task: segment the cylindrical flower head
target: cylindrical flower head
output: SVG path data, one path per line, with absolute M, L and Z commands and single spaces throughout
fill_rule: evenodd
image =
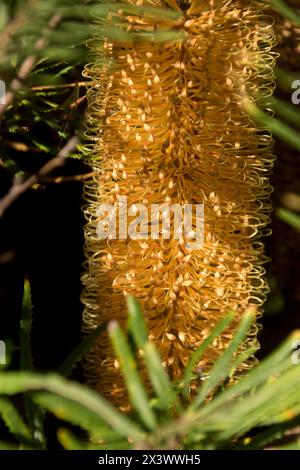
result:
M 170 0 L 129 1 L 109 14 L 103 23 L 103 47 L 97 38 L 91 44 L 95 60 L 87 66 L 85 75 L 91 77 L 89 117 L 92 161 L 96 174 L 91 182 L 86 183 L 86 247 L 87 267 L 84 279 L 84 329 L 89 331 L 99 324 L 114 319 L 123 324 L 126 320 L 125 296 L 132 293 L 140 302 L 148 325 L 150 339 L 154 342 L 171 377 L 177 379 L 181 376 L 191 354 L 203 341 L 211 330 L 231 308 L 237 313 L 235 321 L 207 351 L 197 370 L 208 371 L 221 352 L 226 349 L 247 306 L 255 306 L 258 316 L 266 296 L 264 245 L 260 239 L 268 230 L 264 228 L 269 223 L 270 203 L 269 173 L 273 165 L 272 140 L 268 132 L 257 128 L 243 109 L 244 96 L 272 93 L 273 33 L 269 22 L 262 12 L 260 2 L 241 0 L 180 1 Z M 117 209 L 121 197 L 126 197 L 129 213 L 127 222 L 121 224 L 122 236 L 143 204 L 149 217 L 153 204 L 204 204 L 204 240 L 202 246 L 190 248 L 186 236 L 175 237 L 175 217 L 171 217 L 170 237 L 161 230 L 157 239 L 151 236 L 151 224 L 144 225 L 145 238 L 137 240 L 129 236 L 100 240 L 96 233 L 100 219 L 99 206 L 112 203 Z M 125 403 L 121 376 L 108 338 L 101 336 L 98 343 L 89 354 L 86 367 L 88 380 L 98 391 L 113 395 L 118 403 Z M 256 343 L 257 325 L 252 330 L 243 348 Z M 193 215 L 192 233 L 197 229 L 201 216 Z M 240 371 L 251 366 L 252 358 L 240 365 Z M 156 8 L 140 10 L 134 9 L 134 5 Z

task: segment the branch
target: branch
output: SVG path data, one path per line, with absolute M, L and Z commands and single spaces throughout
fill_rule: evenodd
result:
M 61 150 L 58 155 L 46 163 L 39 171 L 39 172 L 29 177 L 24 181 L 16 179 L 8 192 L 0 201 L 0 217 L 2 217 L 5 212 L 10 205 L 23 193 L 27 190 L 31 188 L 35 183 L 39 182 L 39 179 L 47 175 L 52 171 L 57 168 L 64 165 L 66 159 L 73 150 L 75 150 L 79 142 L 79 137 L 73 136 Z
M 91 82 L 85 81 L 79 81 L 81 82 L 76 82 L 64 84 L 47 85 L 35 86 L 31 87 L 31 90 L 34 91 L 43 91 L 60 89 L 65 88 L 76 88 L 85 87 Z
M 79 181 L 83 181 L 92 177 L 96 174 L 94 171 L 86 173 L 67 176 L 50 177 L 48 176 L 40 178 L 39 177 L 39 182 L 40 184 L 49 183 L 53 183 L 58 184 L 68 182 Z

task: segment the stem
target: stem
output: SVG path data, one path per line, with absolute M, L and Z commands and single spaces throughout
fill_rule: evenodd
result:
M 54 169 L 63 165 L 66 159 L 71 152 L 76 149 L 79 142 L 79 139 L 74 135 L 61 150 L 58 155 L 49 161 L 41 168 L 37 174 L 32 175 L 24 181 L 21 181 L 18 179 L 14 182 L 7 194 L 0 200 L 0 218 L 6 210 L 21 194 L 27 190 L 32 187 L 32 185 L 38 182 L 40 177 L 46 176 Z

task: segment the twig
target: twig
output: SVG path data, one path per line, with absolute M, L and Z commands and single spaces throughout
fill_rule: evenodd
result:
M 79 181 L 83 181 L 90 178 L 95 175 L 95 172 L 88 172 L 88 173 L 73 175 L 65 176 L 51 177 L 47 176 L 42 178 L 39 178 L 39 183 L 43 184 L 44 183 L 55 183 L 57 184 L 66 182 Z
M 23 87 L 23 82 L 32 70 L 34 67 L 38 59 L 38 55 L 31 54 L 23 61 L 20 67 L 16 78 L 14 78 L 10 84 L 9 89 L 6 94 L 4 99 L 4 103 L 0 104 L 0 116 L 4 113 L 8 106 L 11 105 L 17 92 Z M 50 30 L 54 29 L 58 26 L 62 19 L 61 15 L 54 15 L 50 20 L 47 25 L 47 27 L 44 31 L 42 37 L 37 40 L 34 47 L 35 51 L 41 51 L 46 47 L 47 41 L 47 36 Z
M 69 105 L 70 110 L 71 109 L 75 108 L 81 104 L 81 103 L 87 99 L 87 96 L 85 95 L 79 98 L 75 101 Z
M 81 81 L 79 82 L 69 83 L 65 84 L 45 85 L 35 86 L 31 87 L 31 90 L 34 91 L 43 91 L 55 89 L 70 88 L 76 88 L 85 87 L 90 83 L 87 81 Z
M 8 192 L 0 201 L 0 217 L 2 217 L 4 213 L 11 204 L 23 193 L 27 190 L 31 188 L 35 183 L 39 182 L 40 178 L 49 174 L 53 170 L 65 164 L 66 159 L 73 150 L 75 150 L 79 142 L 79 138 L 74 135 L 60 151 L 57 156 L 52 159 L 45 164 L 36 174 L 32 175 L 23 181 L 18 178 L 16 179 Z

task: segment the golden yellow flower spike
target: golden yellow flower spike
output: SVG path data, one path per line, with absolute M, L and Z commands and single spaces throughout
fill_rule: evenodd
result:
M 235 0 L 212 0 L 196 1 L 154 0 L 128 1 L 109 14 L 99 28 L 105 28 L 103 46 L 97 37 L 91 44 L 95 61 L 87 66 L 85 75 L 91 77 L 89 117 L 92 163 L 97 175 L 85 187 L 86 201 L 86 273 L 84 277 L 84 330 L 89 331 L 99 324 L 116 318 L 123 325 L 127 317 L 124 297 L 130 293 L 139 299 L 148 325 L 150 337 L 159 349 L 164 364 L 172 378 L 180 377 L 193 350 L 199 346 L 230 308 L 236 312 L 236 321 L 209 349 L 199 367 L 207 371 L 222 351 L 228 346 L 236 327 L 247 306 L 254 305 L 259 316 L 267 291 L 264 277 L 266 259 L 261 238 L 268 230 L 264 228 L 269 222 L 271 188 L 268 177 L 273 162 L 271 137 L 264 130 L 258 130 L 241 106 L 244 95 L 256 96 L 258 92 L 271 93 L 273 85 L 273 32 L 259 1 Z M 127 239 L 98 240 L 96 233 L 98 206 L 105 203 L 117 204 L 118 196 L 128 196 L 128 206 L 143 202 L 149 211 L 152 203 L 204 204 L 204 246 L 193 250 L 188 249 L 184 237 L 178 240 L 171 234 L 170 240 L 156 239 L 139 240 Z M 126 403 L 122 381 L 109 340 L 102 337 L 87 358 L 87 379 L 96 389 L 111 396 L 120 404 Z M 257 326 L 254 326 L 243 348 L 256 343 Z M 249 368 L 253 362 L 252 357 L 240 369 Z M 156 8 L 136 10 L 133 5 Z M 177 15 L 164 14 L 166 8 Z M 128 38 L 128 33 L 135 35 L 133 41 Z M 108 33 L 113 24 L 113 35 Z M 107 60 L 103 65 L 103 53 Z

